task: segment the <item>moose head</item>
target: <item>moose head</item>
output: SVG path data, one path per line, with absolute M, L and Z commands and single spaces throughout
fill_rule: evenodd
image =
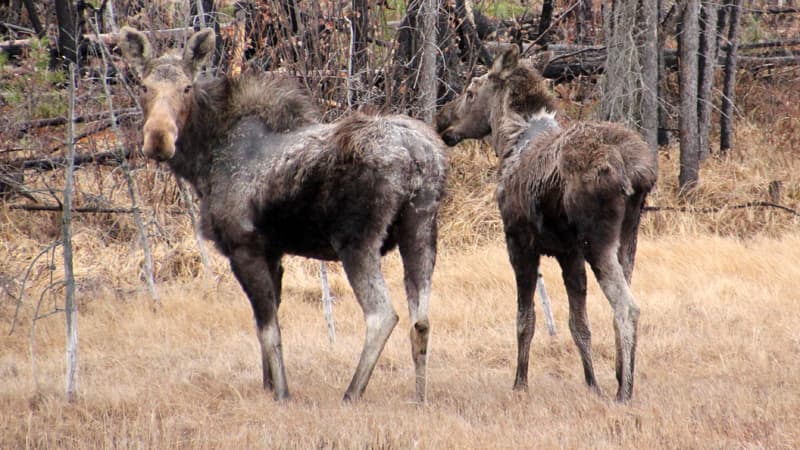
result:
M 214 53 L 216 37 L 212 29 L 206 28 L 195 33 L 186 44 L 181 55 L 168 54 L 157 58 L 153 56 L 152 46 L 144 33 L 129 27 L 123 27 L 118 45 L 125 59 L 141 79 L 142 89 L 142 104 L 144 112 L 143 141 L 142 151 L 146 157 L 161 161 L 169 160 L 174 156 L 180 131 L 186 123 L 192 102 L 194 81 L 203 66 L 207 65 Z

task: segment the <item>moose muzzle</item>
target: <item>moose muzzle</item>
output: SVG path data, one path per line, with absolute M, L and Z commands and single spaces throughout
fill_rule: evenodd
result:
M 176 148 L 176 142 L 178 135 L 178 131 L 176 126 L 173 121 L 152 118 L 145 123 L 143 128 L 144 140 L 142 151 L 145 156 L 158 161 L 165 161 L 170 159 L 174 156 Z

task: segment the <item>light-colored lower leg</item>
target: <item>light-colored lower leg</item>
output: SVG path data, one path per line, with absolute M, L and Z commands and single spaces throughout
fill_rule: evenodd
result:
M 614 311 L 614 322 L 617 356 L 616 369 L 619 386 L 616 398 L 621 402 L 627 401 L 631 398 L 633 387 L 637 326 L 639 314 L 639 308 L 635 303 L 619 262 L 614 258 L 608 259 L 602 271 L 602 275 L 598 277 L 598 281 L 605 295 L 611 304 Z
M 415 381 L 416 397 L 418 402 L 423 403 L 426 401 L 426 391 L 427 387 L 426 372 L 428 356 L 428 349 L 430 333 L 430 326 L 428 316 L 429 288 L 427 285 L 419 291 L 419 305 L 410 315 L 412 324 L 410 332 L 410 338 L 412 353 L 412 357 L 415 368 Z
M 383 308 L 377 311 L 365 314 L 366 328 L 366 333 L 364 346 L 355 372 L 350 384 L 347 389 L 345 394 L 344 399 L 348 401 L 354 401 L 360 399 L 366 387 L 373 370 L 389 336 L 398 321 L 398 316 L 387 302 L 388 308 Z
M 282 348 L 280 331 L 276 315 L 265 324 L 260 329 L 258 335 L 261 346 L 262 354 L 263 368 L 265 379 L 265 387 L 274 389 L 275 400 L 285 400 L 289 398 L 289 393 L 282 356 Z M 271 386 L 268 386 L 266 378 L 269 374 Z

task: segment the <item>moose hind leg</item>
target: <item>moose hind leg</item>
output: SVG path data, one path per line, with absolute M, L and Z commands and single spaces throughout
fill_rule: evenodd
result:
M 356 401 L 362 396 L 379 357 L 393 329 L 398 321 L 398 317 L 389 300 L 388 293 L 380 268 L 380 258 L 379 245 L 370 248 L 346 249 L 338 252 L 349 281 L 364 314 L 366 324 L 365 343 L 356 370 L 344 396 L 344 401 Z
M 411 325 L 410 334 L 412 357 L 415 367 L 415 377 L 416 397 L 418 402 L 422 403 L 426 402 L 426 373 L 430 327 L 428 315 L 431 282 L 436 256 L 436 241 L 437 233 L 436 214 L 412 208 L 413 210 L 405 213 L 399 239 L 399 248 L 403 262 L 404 270 L 404 281 L 408 304 Z
M 241 247 L 232 252 L 230 259 L 232 270 L 250 300 L 253 309 L 262 355 L 262 368 L 263 384 L 265 388 L 273 390 L 276 400 L 284 400 L 289 398 L 289 394 L 282 354 L 281 337 L 277 313 L 280 293 L 276 290 L 279 288 L 282 271 L 279 260 L 269 261 L 260 254 L 254 254 L 253 249 Z
M 587 283 L 584 258 L 576 252 L 557 256 L 557 258 L 562 270 L 562 275 L 569 301 L 569 328 L 573 339 L 579 351 L 584 371 L 585 381 L 590 388 L 599 391 L 593 367 L 591 352 L 591 333 L 588 323 L 586 311 L 586 295 Z
M 622 267 L 617 255 L 617 242 L 615 246 L 608 245 L 600 251 L 594 252 L 594 256 L 590 263 L 600 286 L 611 305 L 614 312 L 614 321 L 616 352 L 616 375 L 619 385 L 616 397 L 617 401 L 622 402 L 630 400 L 633 388 L 635 357 L 639 311 L 639 307 L 636 305 Z
M 534 292 L 538 275 L 539 255 L 532 251 L 527 243 L 528 239 L 524 236 L 520 237 L 507 233 L 506 240 L 510 261 L 514 271 L 517 290 L 517 330 L 518 352 L 516 373 L 513 390 L 525 390 L 528 386 L 528 372 L 530 348 L 535 328 L 535 312 L 533 304 Z

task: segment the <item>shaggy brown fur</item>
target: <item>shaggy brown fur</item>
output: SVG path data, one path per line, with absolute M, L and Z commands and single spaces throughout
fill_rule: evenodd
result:
M 425 401 L 430 284 L 436 255 L 436 220 L 445 182 L 444 146 L 437 134 L 423 123 L 403 116 L 370 116 L 355 114 L 333 124 L 320 124 L 309 98 L 288 81 L 249 74 L 238 80 L 216 79 L 192 81 L 213 51 L 214 31 L 202 29 L 189 40 L 181 58 L 166 56 L 153 59 L 148 41 L 140 32 L 127 28 L 122 32 L 121 47 L 130 64 L 142 73 L 145 113 L 143 153 L 153 158 L 167 161 L 174 172 L 191 182 L 201 196 L 201 230 L 230 260 L 232 270 L 249 298 L 254 312 L 262 351 L 263 383 L 281 400 L 289 395 L 283 363 L 277 312 L 280 303 L 282 255 L 287 254 L 341 261 L 366 318 L 365 347 L 344 398 L 356 400 L 362 395 L 381 352 L 398 319 L 380 271 L 380 255 L 398 246 L 403 260 L 411 324 L 411 341 L 418 401 Z
M 509 254 L 517 282 L 518 318 L 518 359 L 515 389 L 526 388 L 529 351 L 535 320 L 532 301 L 541 254 L 556 256 L 561 266 L 570 304 L 570 330 L 581 354 L 586 382 L 593 388 L 597 388 L 590 352 L 590 336 L 585 307 L 586 286 L 585 261 L 589 263 L 614 310 L 617 353 L 618 401 L 627 401 L 632 394 L 637 325 L 639 312 L 628 287 L 633 269 L 639 219 L 644 200 L 656 181 L 655 157 L 637 134 L 619 125 L 610 123 L 577 123 L 562 131 L 553 114 L 554 101 L 536 70 L 518 64 L 518 54 L 515 48 L 500 57 L 487 75 L 474 79 L 463 96 L 444 106 L 437 120 L 440 133 L 450 146 L 464 139 L 489 136 L 500 161 L 500 177 L 497 190 L 497 198 L 504 225 Z

